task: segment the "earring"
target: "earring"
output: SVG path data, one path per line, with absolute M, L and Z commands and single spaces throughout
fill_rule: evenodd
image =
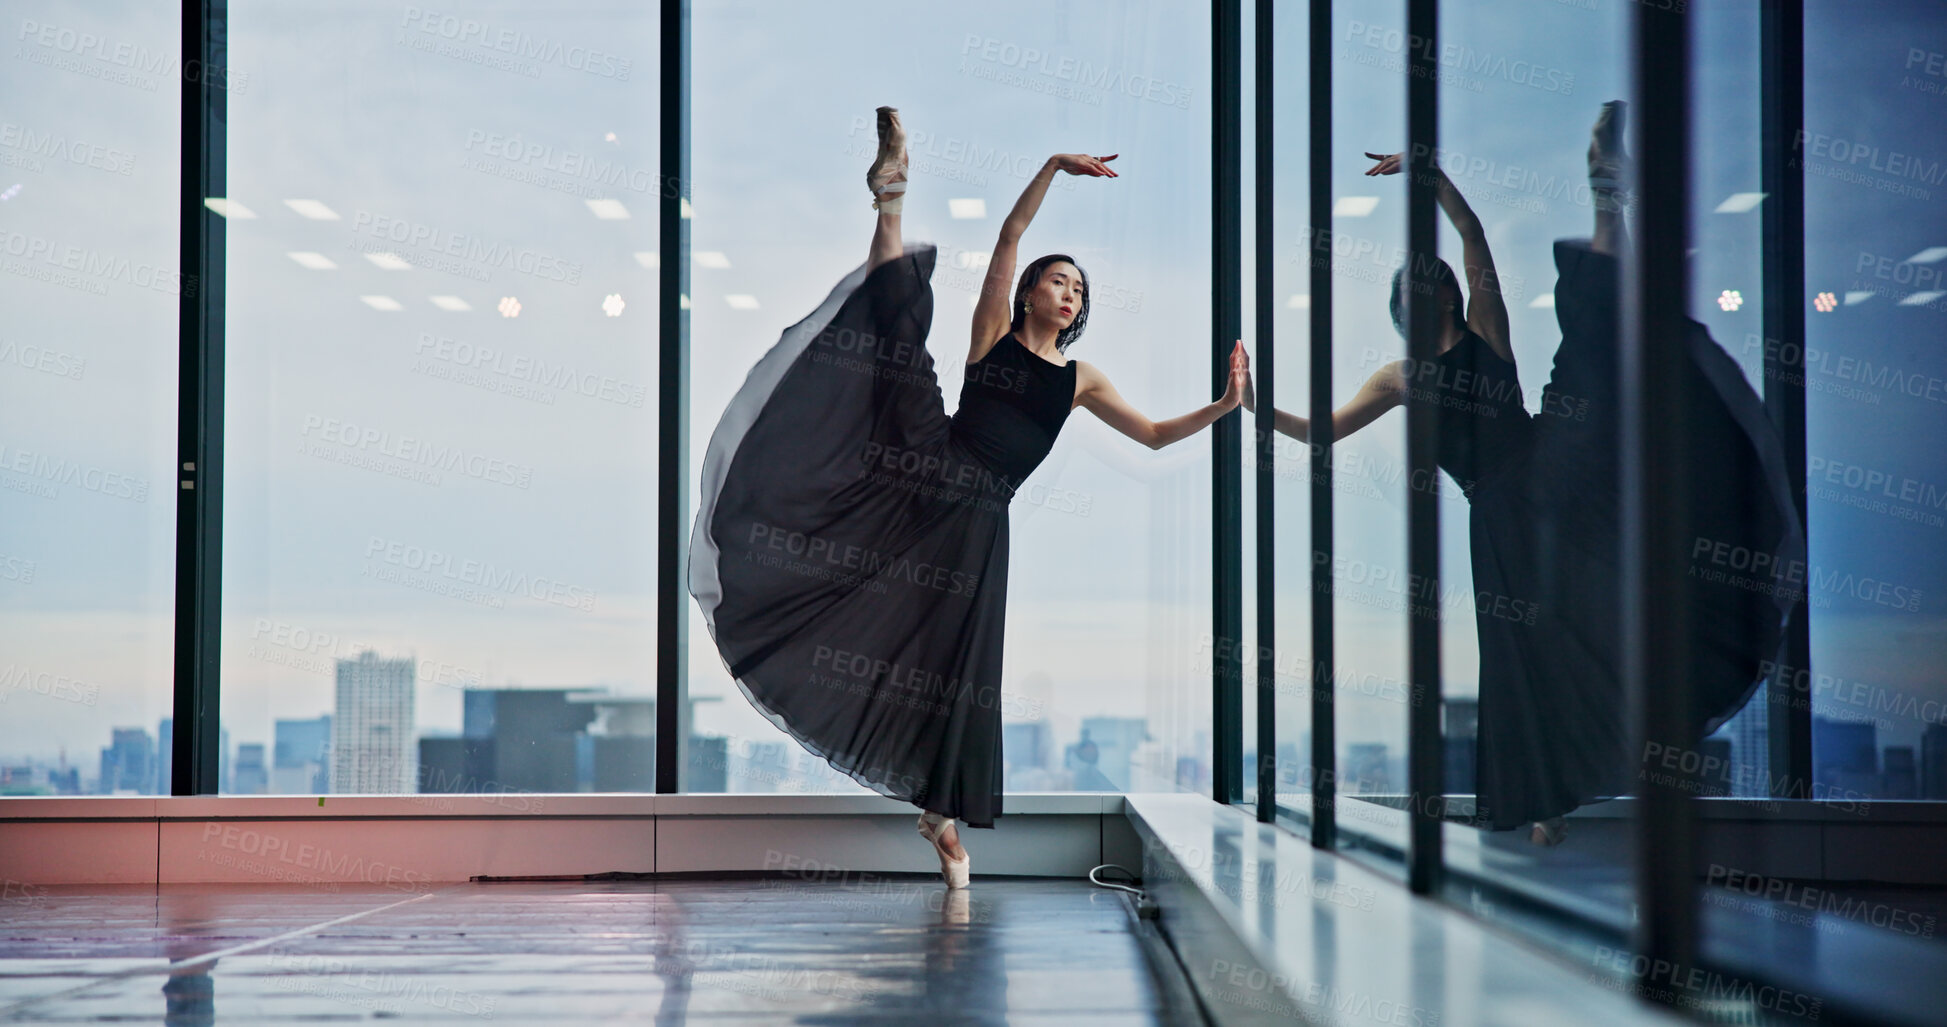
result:
M 1030 314 L 1031 314 L 1033 310 L 1032 301 L 1024 301 L 1024 312 Z

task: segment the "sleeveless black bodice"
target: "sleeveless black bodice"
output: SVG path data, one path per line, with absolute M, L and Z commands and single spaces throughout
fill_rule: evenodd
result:
M 1440 411 L 1437 462 L 1472 498 L 1475 484 L 1511 461 L 1532 442 L 1533 420 L 1524 405 L 1515 365 L 1500 358 L 1480 335 L 1467 330 L 1453 347 L 1420 365 L 1408 364 L 1409 402 L 1437 402 Z
M 1010 331 L 978 361 L 968 365 L 959 405 L 952 418 L 952 432 L 968 451 L 1016 489 L 1046 457 L 1073 406 L 1077 372 L 1074 360 L 1059 366 L 1032 352 Z

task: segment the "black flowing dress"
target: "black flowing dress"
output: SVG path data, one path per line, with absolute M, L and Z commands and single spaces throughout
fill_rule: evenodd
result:
M 1629 791 L 1642 761 L 1630 759 L 1623 690 L 1620 513 L 1619 263 L 1579 239 L 1555 242 L 1557 316 L 1563 337 L 1537 414 L 1526 410 L 1515 369 L 1472 332 L 1422 367 L 1409 366 L 1408 401 L 1436 404 L 1440 413 L 1438 461 L 1471 501 L 1469 529 L 1480 667 L 1476 767 L 1477 821 L 1493 829 L 1513 828 Z M 1685 537 L 1759 554 L 1770 554 L 1777 567 L 1804 560 L 1805 545 L 1788 492 L 1782 448 L 1755 392 L 1702 325 L 1691 320 L 1680 365 L 1659 371 L 1681 376 L 1686 400 L 1682 412 L 1656 411 L 1651 416 L 1685 416 L 1693 446 L 1692 496 Z M 1716 580 L 1700 559 L 1685 567 L 1698 641 L 1693 659 L 1694 724 L 1700 736 L 1715 730 L 1749 700 L 1777 652 L 1797 598 L 1746 579 Z
M 762 357 L 728 405 L 707 449 L 690 551 L 689 584 L 731 678 L 758 711 L 809 750 L 870 789 L 981 828 L 991 828 L 1002 810 L 1001 679 L 1011 497 L 1050 450 L 1073 405 L 1077 369 L 1036 356 L 1010 333 L 966 370 L 959 407 L 949 418 L 925 341 L 932 321 L 935 246 L 919 244 L 869 272 L 861 264 Z

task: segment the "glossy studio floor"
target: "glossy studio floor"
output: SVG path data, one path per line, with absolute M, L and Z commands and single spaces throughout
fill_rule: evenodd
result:
M 171 885 L 154 888 L 50 888 L 9 898 L 0 932 L 0 1021 L 17 1022 L 311 1023 L 385 1019 L 403 1022 L 589 1023 L 593 1022 L 1156 1024 L 1203 1022 L 1154 974 L 1122 893 L 1068 879 L 1003 879 L 952 892 L 922 874 L 876 874 L 824 879 L 465 883 L 427 886 Z

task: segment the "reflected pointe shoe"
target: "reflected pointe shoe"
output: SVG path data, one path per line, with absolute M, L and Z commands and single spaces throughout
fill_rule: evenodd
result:
M 932 811 L 927 811 L 919 817 L 918 830 L 934 847 L 940 861 L 942 874 L 950 890 L 970 888 L 970 853 L 958 859 L 953 858 L 942 839 L 947 827 L 953 825 L 953 820 Z
M 896 108 L 881 106 L 877 110 L 878 153 L 866 176 L 868 187 L 875 197 L 873 207 L 881 213 L 899 214 L 903 205 L 903 195 L 906 190 L 908 161 L 906 150 L 906 136 Z
M 1633 162 L 1626 153 L 1623 140 L 1628 107 L 1626 100 L 1605 101 L 1593 127 L 1587 157 L 1589 181 L 1597 209 L 1607 211 L 1626 211 L 1634 201 Z
M 1546 847 L 1558 846 L 1565 838 L 1565 818 L 1558 816 L 1532 823 L 1530 841 L 1536 845 Z

